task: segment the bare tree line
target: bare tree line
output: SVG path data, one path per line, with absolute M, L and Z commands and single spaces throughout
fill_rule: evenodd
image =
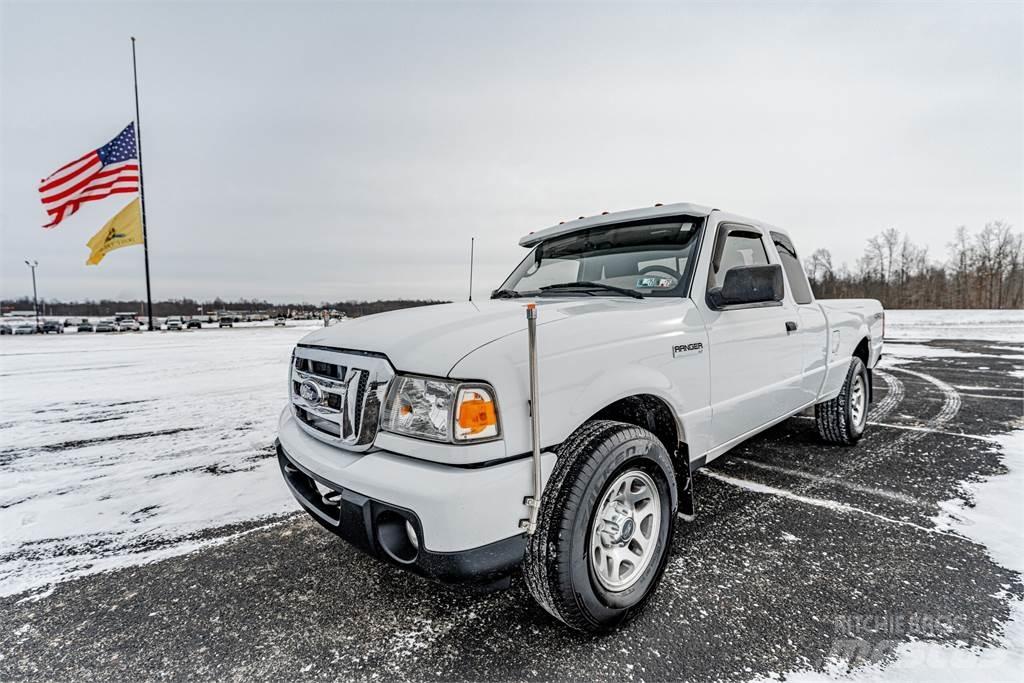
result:
M 912 243 L 908 237 L 894 228 L 887 229 L 869 239 L 863 255 L 851 271 L 845 263 L 836 268 L 828 249 L 818 249 L 805 260 L 805 267 L 816 296 L 820 298 L 871 298 L 880 300 L 886 308 L 933 309 L 1004 308 L 1024 308 L 1024 234 L 1014 231 L 1009 224 L 995 220 L 976 233 L 963 226 L 958 228 L 944 261 L 932 260 L 926 248 Z

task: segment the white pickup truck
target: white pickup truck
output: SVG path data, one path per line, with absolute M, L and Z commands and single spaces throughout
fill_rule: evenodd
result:
M 373 556 L 434 579 L 500 586 L 521 566 L 529 591 L 547 611 L 574 629 L 608 630 L 638 612 L 655 588 L 666 564 L 677 516 L 688 521 L 695 512 L 690 473 L 762 430 L 813 406 L 819 433 L 825 442 L 853 445 L 864 431 L 872 384 L 871 370 L 881 357 L 884 316 L 877 300 L 815 300 L 788 233 L 763 222 L 692 204 L 674 204 L 581 218 L 529 234 L 519 242 L 530 252 L 489 300 L 447 304 L 369 316 L 311 333 L 296 346 L 288 377 L 289 402 L 280 415 L 277 449 L 283 475 L 298 501 L 319 523 Z

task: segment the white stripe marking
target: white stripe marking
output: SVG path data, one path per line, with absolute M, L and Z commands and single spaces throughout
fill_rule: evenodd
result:
M 891 424 L 887 423 L 869 423 L 870 425 L 880 427 L 913 431 L 938 434 L 990 442 L 995 442 L 996 438 L 988 436 L 971 434 L 959 433 L 916 426 Z
M 801 470 L 796 470 L 733 456 L 729 460 L 737 461 L 750 466 L 764 470 L 804 479 L 825 485 L 838 486 L 850 490 L 892 500 L 897 502 L 930 509 L 928 505 L 919 500 L 907 495 L 894 491 L 859 485 L 848 481 Z
M 927 427 L 877 422 L 867 422 L 866 424 L 873 426 L 926 433 L 931 433 L 984 441 L 989 442 L 995 442 L 996 438 L 987 436 L 933 429 Z M 814 420 L 814 416 L 796 415 L 791 419 Z
M 963 393 L 959 395 L 973 398 L 977 398 L 995 400 L 1003 400 L 1024 401 L 1024 396 L 1017 397 L 1011 396 L 996 396 L 977 394 Z
M 752 492 L 776 496 L 814 506 L 833 510 L 837 512 L 858 514 L 868 516 L 891 524 L 910 527 L 926 533 L 945 535 L 963 539 L 961 535 L 936 528 L 925 527 L 908 521 L 890 518 L 883 515 L 835 501 L 804 496 L 789 491 L 750 481 L 736 478 L 725 475 L 713 470 L 702 469 L 698 471 L 709 477 Z

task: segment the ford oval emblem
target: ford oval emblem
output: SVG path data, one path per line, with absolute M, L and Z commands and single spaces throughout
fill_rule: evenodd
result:
M 323 394 L 318 384 L 309 380 L 306 380 L 301 383 L 299 390 L 299 396 L 309 403 L 316 405 L 321 403 L 323 399 Z

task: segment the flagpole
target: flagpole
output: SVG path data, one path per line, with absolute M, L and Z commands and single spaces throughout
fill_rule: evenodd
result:
M 135 43 L 135 37 L 131 36 L 132 48 L 132 60 L 136 118 L 135 123 L 135 133 L 139 165 L 139 187 L 144 253 L 148 322 L 147 331 L 154 331 L 148 251 L 148 243 L 143 174 L 143 166 L 141 132 Z

